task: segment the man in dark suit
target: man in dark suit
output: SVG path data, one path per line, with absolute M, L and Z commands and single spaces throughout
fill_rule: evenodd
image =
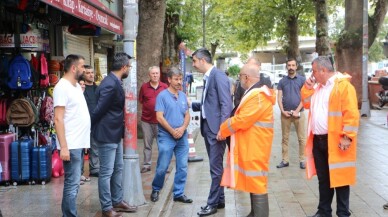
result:
M 199 216 L 204 216 L 211 215 L 217 212 L 217 209 L 225 208 L 224 188 L 220 186 L 220 184 L 223 172 L 223 158 L 226 145 L 225 138 L 217 138 L 217 133 L 222 122 L 229 118 L 232 108 L 232 101 L 230 95 L 230 89 L 229 80 L 225 73 L 212 65 L 212 58 L 210 52 L 204 48 L 200 48 L 192 54 L 193 62 L 193 66 L 200 72 L 204 74 L 204 87 L 201 103 L 192 103 L 192 107 L 193 111 L 201 111 L 201 133 L 204 138 L 209 159 L 211 177 L 212 181 L 206 207 L 204 205 L 198 213 Z
M 128 77 L 131 66 L 130 60 L 130 56 L 124 53 L 118 53 L 113 57 L 112 72 L 107 75 L 96 90 L 97 105 L 91 114 L 91 118 L 93 135 L 98 147 L 100 164 L 100 168 L 98 181 L 99 197 L 102 209 L 103 216 L 110 217 L 117 217 L 122 215 L 115 211 L 131 212 L 135 212 L 138 207 L 128 205 L 123 199 L 122 177 L 123 167 L 123 151 L 122 140 L 124 128 L 124 116 L 125 94 L 121 82 L 122 79 Z

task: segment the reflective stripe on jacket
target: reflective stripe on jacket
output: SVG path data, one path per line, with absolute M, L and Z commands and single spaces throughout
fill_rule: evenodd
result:
M 248 92 L 243 98 L 233 117 L 226 120 L 220 127 L 220 132 L 223 137 L 231 136 L 231 143 L 228 153 L 226 166 L 224 169 L 221 185 L 242 191 L 259 194 L 267 193 L 268 174 L 269 162 L 271 151 L 273 136 L 273 106 L 276 100 L 276 96 L 273 91 L 265 86 L 261 88 L 255 88 Z
M 333 89 L 330 95 L 329 102 L 328 127 L 328 145 L 330 181 L 331 188 L 355 184 L 356 178 L 356 167 L 357 135 L 359 124 L 359 114 L 357 98 L 355 88 L 349 81 L 351 77 L 348 74 L 337 73 Z M 308 136 L 305 150 L 306 160 L 306 168 L 307 178 L 310 179 L 316 174 L 316 170 L 312 151 L 313 147 L 313 135 L 311 127 L 311 112 L 315 112 L 310 110 L 308 121 Z M 302 100 L 306 109 L 310 108 L 311 97 L 314 93 L 314 89 L 309 90 L 303 85 L 301 92 Z M 340 139 L 344 134 L 353 140 L 348 150 L 344 151 L 339 149 L 338 147 Z

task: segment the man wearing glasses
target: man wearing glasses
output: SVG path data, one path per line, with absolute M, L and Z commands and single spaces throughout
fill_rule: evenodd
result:
M 124 132 L 124 116 L 125 94 L 120 81 L 128 77 L 131 67 L 130 56 L 124 53 L 118 53 L 113 57 L 112 72 L 107 75 L 96 90 L 96 97 L 97 103 L 95 108 L 91 114 L 91 118 L 93 135 L 98 147 L 100 167 L 98 182 L 99 197 L 102 209 L 102 215 L 105 217 L 116 217 L 123 216 L 116 211 L 129 212 L 135 212 L 138 207 L 128 205 L 123 199 L 122 177 L 123 169 L 123 150 L 122 139 Z

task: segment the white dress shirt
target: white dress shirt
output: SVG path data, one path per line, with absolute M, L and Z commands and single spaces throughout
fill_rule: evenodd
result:
M 206 95 L 208 84 L 208 80 L 210 76 L 210 74 L 212 70 L 214 67 L 213 65 L 208 71 L 207 70 L 205 74 L 204 75 L 203 80 L 207 81 L 206 82 L 206 84 L 203 90 L 203 99 L 201 107 L 201 110 L 203 119 L 206 119 L 206 115 L 204 107 L 204 103 L 205 101 Z
M 310 111 L 311 113 L 311 124 L 312 128 L 311 129 L 313 133 L 313 134 L 317 135 L 328 134 L 328 122 L 329 102 L 329 98 L 331 93 L 334 86 L 334 82 L 337 76 L 336 77 L 337 73 L 335 75 L 328 79 L 325 85 L 319 84 L 317 88 L 317 89 L 312 96 L 311 103 Z

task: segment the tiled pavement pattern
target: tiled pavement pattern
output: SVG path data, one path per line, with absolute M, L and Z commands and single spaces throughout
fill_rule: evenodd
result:
M 385 125 L 388 109 L 372 111 L 370 118 L 362 118 L 358 140 L 357 185 L 351 188 L 350 208 L 353 216 L 358 217 L 371 217 L 388 216 L 388 210 L 383 210 L 382 205 L 388 201 L 388 129 Z M 302 217 L 315 213 L 318 201 L 318 182 L 316 177 L 311 180 L 306 180 L 304 170 L 299 169 L 296 132 L 292 129 L 290 141 L 290 167 L 277 169 L 276 165 L 281 161 L 281 133 L 278 107 L 275 105 L 275 134 L 270 165 L 269 184 L 270 217 Z M 165 187 L 160 196 L 160 201 L 153 203 L 149 199 L 151 191 L 151 186 L 157 154 L 157 149 L 155 144 L 153 159 L 153 167 L 150 173 L 142 174 L 143 190 L 148 203 L 140 207 L 137 213 L 131 214 L 123 214 L 123 216 L 147 216 L 154 217 L 158 216 L 173 217 L 195 217 L 201 206 L 205 205 L 210 185 L 210 178 L 208 160 L 202 137 L 199 135 L 195 143 L 198 156 L 204 157 L 204 161 L 189 164 L 188 178 L 186 188 L 186 195 L 194 200 L 193 204 L 176 203 L 172 201 L 171 191 L 173 176 L 168 175 Z M 4 217 L 20 217 L 61 216 L 60 206 L 63 186 L 63 178 L 54 179 L 47 185 L 0 187 L 0 209 Z M 77 201 L 79 216 L 101 216 L 97 190 L 97 178 L 92 177 L 92 181 L 80 187 Z M 217 217 L 226 216 L 246 216 L 250 210 L 249 194 L 236 191 L 226 190 L 226 208 L 220 210 L 213 216 Z M 139 155 L 142 159 L 142 141 L 138 140 Z M 170 167 L 173 175 L 175 171 L 174 161 Z M 335 216 L 335 200 L 333 206 L 333 216 Z

